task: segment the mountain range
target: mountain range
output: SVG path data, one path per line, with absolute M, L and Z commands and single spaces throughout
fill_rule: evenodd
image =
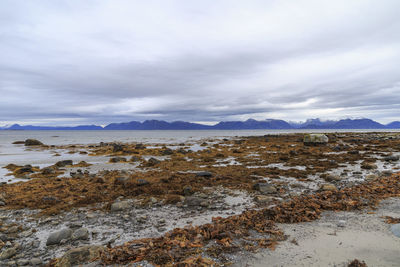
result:
M 400 121 L 395 121 L 385 125 L 370 119 L 344 119 L 336 121 L 333 120 L 323 121 L 319 119 L 309 119 L 306 121 L 301 123 L 293 122 L 287 122 L 283 120 L 269 119 L 260 121 L 252 119 L 249 119 L 245 121 L 223 121 L 213 125 L 207 125 L 182 121 L 167 122 L 160 120 L 147 120 L 143 122 L 135 121 L 120 123 L 112 123 L 104 127 L 95 125 L 84 125 L 68 127 L 37 126 L 29 125 L 22 126 L 17 124 L 7 127 L 0 128 L 0 130 L 239 130 L 262 129 L 400 129 Z

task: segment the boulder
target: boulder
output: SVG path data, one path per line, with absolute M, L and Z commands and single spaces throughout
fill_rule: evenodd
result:
M 24 145 L 27 146 L 39 146 L 44 144 L 38 140 L 34 139 L 27 139 L 26 141 L 25 139 Z
M 150 167 L 153 166 L 158 165 L 161 161 L 155 158 L 151 157 L 147 162 L 146 165 Z
M 325 184 L 321 186 L 320 189 L 322 191 L 337 191 L 337 189 L 335 185 L 331 184 Z
M 123 147 L 121 144 L 112 144 L 113 148 L 113 153 L 119 152 L 123 151 L 124 148 Z
M 254 197 L 254 200 L 259 203 L 268 203 L 273 201 L 274 199 L 273 197 L 269 196 L 262 195 L 258 195 Z
M 372 181 L 378 178 L 378 176 L 374 174 L 368 174 L 370 175 L 366 175 L 365 178 L 366 181 Z
M 341 177 L 336 175 L 329 174 L 325 176 L 325 180 L 329 182 L 334 182 L 341 181 L 342 179 Z
M 46 167 L 42 169 L 41 172 L 43 175 L 48 175 L 56 173 L 54 172 L 56 171 L 52 168 L 50 167 Z
M 253 189 L 258 191 L 264 194 L 273 194 L 277 192 L 277 191 L 276 187 L 270 184 L 266 183 L 258 183 L 254 185 L 253 184 Z
M 391 155 L 387 156 L 383 158 L 385 161 L 398 161 L 400 158 L 399 156 Z
M 184 204 L 185 204 L 190 207 L 201 206 L 201 204 L 204 200 L 204 199 L 197 197 L 193 196 L 189 196 L 185 198 Z
M 72 235 L 71 239 L 74 240 L 87 240 L 89 237 L 89 232 L 87 228 L 80 228 L 76 230 L 75 230 Z
M 10 248 L 3 250 L 0 254 L 0 259 L 3 260 L 8 259 L 12 257 L 17 254 L 17 252 L 16 248 Z
M 323 145 L 328 143 L 329 139 L 325 134 L 306 134 L 303 139 L 304 146 L 305 145 Z
M 114 158 L 110 158 L 109 162 L 112 163 L 126 162 L 128 160 L 124 157 L 112 157 Z
M 58 161 L 55 165 L 55 166 L 60 167 L 64 167 L 69 165 L 73 165 L 73 161 L 71 160 L 61 160 L 63 161 Z
M 376 169 L 378 168 L 376 164 L 369 162 L 364 162 L 361 164 L 361 168 L 364 169 L 370 170 L 371 169 Z
M 148 185 L 149 183 L 150 182 L 144 179 L 138 179 L 137 181 L 137 185 L 140 186 Z
M 168 148 L 167 148 L 163 150 L 162 149 L 161 153 L 163 156 L 172 155 L 174 153 L 172 149 Z
M 71 249 L 67 252 L 59 259 L 55 265 L 57 267 L 68 267 L 77 266 L 91 261 L 99 257 L 101 253 L 102 252 L 106 250 L 106 248 L 102 246 L 98 246 L 90 245 L 91 246 L 87 246 L 75 248 Z
M 72 234 L 72 230 L 68 228 L 66 228 L 59 231 L 51 233 L 48 238 L 46 242 L 46 246 L 59 244 L 62 240 L 66 239 L 66 240 L 70 239 Z
M 114 212 L 122 211 L 127 209 L 131 207 L 131 203 L 128 201 L 117 201 L 119 202 L 114 202 L 111 206 L 111 211 Z
M 204 177 L 209 178 L 213 176 L 214 175 L 210 172 L 206 171 L 199 171 L 201 172 L 197 172 L 196 175 L 198 177 Z

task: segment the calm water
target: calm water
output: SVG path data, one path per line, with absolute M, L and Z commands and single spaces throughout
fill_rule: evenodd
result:
M 28 148 L 22 145 L 12 145 L 14 141 L 25 140 L 29 138 L 37 139 L 48 145 L 77 144 L 93 144 L 101 142 L 130 142 L 153 143 L 162 143 L 171 144 L 184 142 L 195 143 L 203 139 L 214 138 L 221 138 L 239 136 L 252 136 L 272 134 L 307 132 L 374 132 L 378 131 L 383 132 L 400 132 L 400 130 L 209 130 L 187 131 L 177 131 L 173 130 L 159 131 L 152 131 L 0 131 L 0 181 L 8 178 L 4 177 L 8 170 L 1 168 L 8 164 L 12 163 L 20 165 L 29 164 L 41 166 L 46 166 L 54 163 L 60 160 L 69 159 L 76 161 L 84 160 L 92 163 L 95 158 L 90 158 L 86 155 L 74 154 L 66 154 L 65 151 L 53 151 Z M 54 152 L 60 153 L 62 157 L 53 157 Z

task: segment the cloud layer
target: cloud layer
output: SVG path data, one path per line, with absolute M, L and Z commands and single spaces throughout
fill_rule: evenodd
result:
M 296 1 L 175 1 L 171 0 L 147 1 L 69 1 L 40 1 L 4 0 L 0 13 L 0 125 L 14 122 L 53 125 L 71 125 L 87 123 L 105 124 L 111 122 L 151 119 L 178 120 L 210 122 L 222 120 L 232 120 L 277 118 L 289 120 L 302 120 L 312 117 L 331 119 L 347 117 L 368 117 L 385 123 L 400 118 L 400 34 L 399 1 L 322 1 L 318 0 Z

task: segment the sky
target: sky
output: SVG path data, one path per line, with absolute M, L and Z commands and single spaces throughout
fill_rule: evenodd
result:
M 148 0 L 144 1 L 126 0 L 39 0 L 35 1 L 17 0 L 0 0 L 0 125 L 20 124 L 51 125 L 104 124 L 137 120 L 157 119 L 169 121 L 180 120 L 213 124 L 218 121 L 255 119 L 262 120 L 271 118 L 302 122 L 308 118 L 334 119 L 367 117 L 384 123 L 400 119 L 400 1 L 396 0 L 336 0 L 262 1 L 222 0 Z

